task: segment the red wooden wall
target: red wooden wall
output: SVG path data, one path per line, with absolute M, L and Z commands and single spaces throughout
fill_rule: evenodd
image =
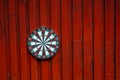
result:
M 0 0 L 0 80 L 120 80 L 120 0 Z M 61 45 L 59 50 L 55 56 L 51 59 L 43 61 L 38 60 L 32 57 L 28 52 L 26 44 L 27 38 L 30 32 L 31 32 L 41 25 L 44 25 L 52 28 L 58 35 L 61 41 Z

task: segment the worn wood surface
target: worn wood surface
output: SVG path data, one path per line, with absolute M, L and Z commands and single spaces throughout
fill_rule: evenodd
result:
M 0 0 L 0 57 L 0 80 L 120 80 L 120 0 Z M 27 38 L 32 31 L 40 26 L 46 26 L 52 29 L 59 36 L 60 42 L 60 47 L 56 55 L 52 58 L 48 60 L 43 60 L 45 61 L 35 59 L 29 52 L 27 48 Z

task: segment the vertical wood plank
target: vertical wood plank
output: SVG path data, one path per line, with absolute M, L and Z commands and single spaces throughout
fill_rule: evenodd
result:
M 50 0 L 40 0 L 40 22 L 41 26 L 46 26 L 50 28 Z M 41 61 L 41 68 L 42 76 L 42 80 L 51 80 L 51 67 L 52 63 L 51 65 L 51 60 L 44 60 L 46 61 Z
M 83 65 L 82 60 L 82 51 L 83 53 L 82 48 L 82 31 L 83 27 L 81 26 L 83 26 L 82 15 L 83 17 L 82 12 L 82 6 L 83 8 L 82 4 L 82 0 L 73 0 L 73 79 L 76 80 L 83 80 L 83 73 L 81 72 L 83 72 L 82 68 L 83 70 L 82 65 Z
M 16 38 L 17 42 L 16 40 L 17 44 L 17 48 L 16 46 L 17 50 L 17 59 L 18 73 L 18 80 L 21 80 L 21 72 L 20 67 L 21 69 L 20 64 L 20 59 L 21 61 L 20 56 L 20 38 L 19 25 L 19 11 L 18 0 L 15 0 L 15 16 L 16 30 L 16 36 L 17 40 Z
M 26 40 L 27 36 L 27 31 L 26 33 L 27 29 L 26 25 L 27 27 L 26 22 L 26 5 L 25 7 L 26 3 L 24 0 L 19 0 L 19 24 L 20 38 L 20 56 L 21 60 L 20 58 L 21 62 L 20 60 L 21 64 L 20 62 L 21 70 L 20 68 L 21 72 L 21 80 L 28 80 L 29 79 L 28 76 L 29 78 L 28 73 L 29 73 L 28 66 L 29 68 L 27 60 L 28 58 L 27 54 L 28 54 L 26 50 L 26 45 L 27 47 L 26 42 L 27 44 Z
M 19 52 L 18 54 L 18 48 L 17 44 L 18 46 L 17 39 L 18 38 L 17 35 L 18 37 L 17 32 L 17 28 L 16 17 L 17 13 L 16 15 L 16 10 L 15 6 L 16 8 L 15 4 L 16 6 L 15 0 L 10 0 L 8 1 L 9 13 L 9 29 L 10 43 L 10 52 L 11 66 L 11 79 L 14 80 L 19 80 L 20 78 L 20 76 L 18 70 L 19 70 L 18 65 L 18 58 L 19 60 L 18 56 Z
M 61 42 L 61 40 L 60 37 L 61 39 L 60 33 L 61 35 L 60 29 L 61 31 L 61 22 L 60 18 L 61 20 L 60 9 L 60 0 L 51 0 L 51 27 L 55 32 L 58 36 L 60 40 Z M 56 54 L 52 59 L 52 80 L 61 80 L 61 47 Z
M 8 13 L 9 15 L 8 10 L 8 0 L 4 0 L 5 2 L 4 6 L 5 8 L 5 26 L 4 24 L 5 28 L 6 35 L 5 33 L 6 39 L 6 65 L 7 75 L 6 73 L 7 77 L 7 80 L 10 80 L 11 78 L 11 65 L 10 61 L 11 63 L 10 54 L 10 42 L 9 29 L 9 17 Z
M 83 49 L 84 53 L 84 79 L 87 80 L 93 80 L 93 23 L 92 25 L 93 21 L 92 23 L 93 18 L 92 7 L 93 9 L 92 4 L 92 0 L 84 0 L 83 3 L 83 7 L 84 5 L 83 9 L 84 21 L 83 20 L 84 26 L 83 30 L 84 32 L 83 31 L 84 39 L 84 49 L 83 47 L 84 51 Z
M 1 50 L 0 57 L 0 80 L 7 80 L 7 76 L 6 63 L 6 41 L 5 28 L 6 30 L 5 25 L 5 18 L 4 9 L 5 11 L 4 4 L 4 0 L 0 0 L 0 52 Z
M 36 13 L 36 0 L 29 0 L 29 9 L 30 15 L 29 13 L 30 19 L 30 33 L 37 28 L 37 24 Z M 31 55 L 30 59 L 31 57 L 30 61 L 31 59 L 31 80 L 38 80 L 39 79 L 38 74 L 37 60 L 36 58 Z
M 94 80 L 104 80 L 104 4 L 103 0 L 94 0 Z
M 29 10 L 30 1 L 29 0 L 25 0 L 26 3 L 26 6 L 25 7 L 26 7 L 26 28 L 27 28 L 27 31 L 26 32 L 27 32 L 27 35 L 29 35 L 30 34 L 30 10 Z M 29 67 L 27 67 L 28 71 L 30 71 L 28 72 L 28 80 L 30 80 L 31 79 L 31 55 L 27 49 L 27 64 Z M 27 36 L 28 37 L 28 36 Z
M 105 80 L 114 80 L 115 75 L 114 74 L 114 67 L 115 69 L 114 64 L 114 53 L 115 55 L 114 51 L 115 49 L 114 42 L 115 37 L 114 34 L 115 34 L 114 29 L 115 25 L 114 27 L 114 0 L 105 0 Z
M 116 0 L 116 80 L 120 80 L 120 0 Z
M 73 79 L 72 70 L 72 63 L 73 65 L 72 60 L 72 12 L 71 14 L 72 10 L 72 3 L 71 2 L 73 1 L 69 0 L 62 0 L 62 4 L 61 2 L 62 8 L 61 7 L 62 11 L 62 78 L 63 76 L 62 80 L 72 80 Z
M 40 21 L 41 25 L 46 26 L 50 28 L 50 1 L 48 0 L 40 0 Z

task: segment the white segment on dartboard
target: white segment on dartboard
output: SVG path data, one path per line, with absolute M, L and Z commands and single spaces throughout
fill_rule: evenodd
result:
M 41 44 L 39 42 L 35 42 L 31 41 L 32 42 L 29 42 L 31 46 L 37 45 Z
M 54 38 L 53 34 L 52 33 L 46 41 L 48 41 Z
M 49 53 L 45 45 L 44 47 L 45 51 L 45 55 L 49 55 Z
M 55 49 L 54 48 L 48 45 L 46 45 L 51 51 L 52 53 Z
M 38 31 L 38 35 L 39 35 L 42 41 L 43 41 L 42 32 L 40 31 Z
M 34 54 L 38 49 L 39 47 L 40 49 L 41 45 L 38 45 L 38 46 L 32 49 L 33 52 L 34 50 Z
M 42 56 L 43 52 L 43 46 L 42 46 L 39 51 L 38 55 L 41 56 Z
M 33 34 L 32 33 L 31 37 L 36 40 L 39 41 L 41 40 L 35 35 Z
M 55 41 L 51 41 L 53 42 L 46 42 L 46 44 L 57 45 L 57 42 Z
M 48 31 L 45 31 L 44 37 L 44 41 L 45 41 L 47 36 L 49 33 Z

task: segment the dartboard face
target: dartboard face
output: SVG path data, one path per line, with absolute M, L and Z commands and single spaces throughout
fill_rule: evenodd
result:
M 59 39 L 58 36 L 54 33 L 56 32 L 54 32 L 50 29 L 45 27 L 41 27 L 32 32 L 28 38 L 28 48 L 30 52 L 35 58 L 40 59 L 48 59 L 55 55 L 58 50 L 60 42 L 59 43 Z

